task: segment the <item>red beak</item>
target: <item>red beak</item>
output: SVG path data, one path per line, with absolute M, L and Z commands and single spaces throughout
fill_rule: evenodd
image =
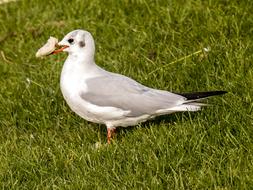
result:
M 56 54 L 57 54 L 61 52 L 65 49 L 69 47 L 70 46 L 66 46 L 68 45 L 61 46 L 58 45 L 56 46 L 60 48 L 55 50 L 49 55 Z

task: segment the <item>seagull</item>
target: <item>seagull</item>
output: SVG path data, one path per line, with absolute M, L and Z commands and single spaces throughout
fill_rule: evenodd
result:
M 67 34 L 57 45 L 58 49 L 54 50 L 51 54 L 56 54 L 60 52 L 67 52 L 68 56 L 64 63 L 61 73 L 60 82 L 60 87 L 64 98 L 71 110 L 84 119 L 92 122 L 106 125 L 107 129 L 107 143 L 110 144 L 111 140 L 115 133 L 116 127 L 122 127 L 133 126 L 158 116 L 170 114 L 175 112 L 194 111 L 199 111 L 204 104 L 198 101 L 210 96 L 226 94 L 226 91 L 213 91 L 205 92 L 183 93 L 173 93 L 168 91 L 150 88 L 139 83 L 131 78 L 115 73 L 109 72 L 96 65 L 94 58 L 95 52 L 95 43 L 92 35 L 87 31 L 79 29 Z

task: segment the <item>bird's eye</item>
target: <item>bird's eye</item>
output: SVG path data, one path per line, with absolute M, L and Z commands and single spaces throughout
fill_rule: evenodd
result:
M 68 38 L 68 41 L 71 45 L 74 41 L 74 39 L 70 38 L 69 40 Z

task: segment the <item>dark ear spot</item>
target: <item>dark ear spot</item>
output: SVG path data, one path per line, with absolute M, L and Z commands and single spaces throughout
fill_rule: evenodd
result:
M 79 44 L 79 45 L 81 48 L 85 46 L 85 42 L 84 41 L 80 41 Z

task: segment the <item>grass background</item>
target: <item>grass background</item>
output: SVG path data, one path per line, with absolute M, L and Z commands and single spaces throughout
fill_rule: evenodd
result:
M 0 184 L 0 189 L 253 189 L 253 115 L 253 71 L 252 66 L 253 44 L 253 17 L 252 13 L 253 1 L 249 0 L 236 1 L 220 0 L 203 1 L 199 0 L 171 0 L 165 1 L 131 0 L 117 1 L 113 0 L 101 1 L 96 0 L 84 1 L 59 1 L 19 0 L 21 1 L 0 5 Z M 161 117 L 134 127 L 119 130 L 113 144 L 106 147 L 106 126 L 86 122 L 71 111 L 64 101 L 59 88 L 59 76 L 66 54 L 52 56 L 42 60 L 35 58 L 35 53 L 40 46 L 45 43 L 49 36 L 54 36 L 60 39 L 67 33 L 78 28 L 86 29 L 92 33 L 96 41 L 96 61 L 102 68 L 129 76 L 148 86 L 178 92 L 214 90 L 229 90 L 227 95 L 211 99 L 207 102 L 215 104 L 197 113 L 180 113 Z M 206 55 L 197 55 L 173 64 L 167 64 L 205 47 L 210 47 L 211 51 Z M 94 148 L 97 141 L 104 145 L 98 149 Z M 158 68 L 162 68 L 156 72 L 151 72 Z

